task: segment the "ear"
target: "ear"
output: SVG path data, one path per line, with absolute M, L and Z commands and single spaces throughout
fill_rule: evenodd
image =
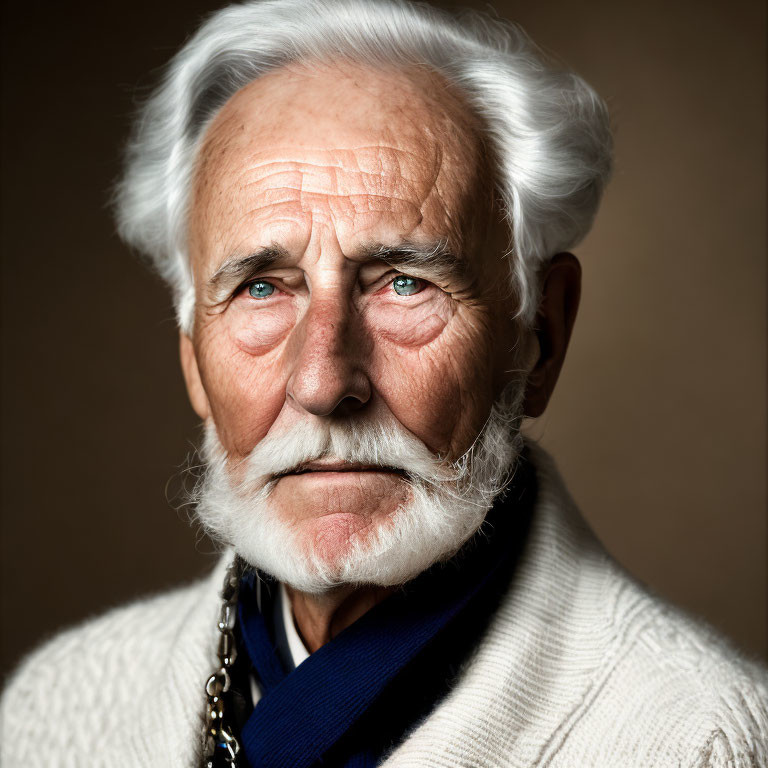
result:
M 539 348 L 539 355 L 527 378 L 524 410 L 525 416 L 536 417 L 543 413 L 553 392 L 562 367 L 578 309 L 581 286 L 581 267 L 575 256 L 569 253 L 560 253 L 553 257 L 543 276 L 542 296 L 534 322 L 533 332 L 536 336 Z
M 197 415 L 204 421 L 208 418 L 210 411 L 208 399 L 204 389 L 200 375 L 193 343 L 189 336 L 183 332 L 180 332 L 180 359 L 189 399 L 192 406 Z

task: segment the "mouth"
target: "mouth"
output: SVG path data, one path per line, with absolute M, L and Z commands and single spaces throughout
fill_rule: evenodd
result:
M 406 472 L 400 468 L 375 464 L 365 464 L 334 459 L 326 460 L 321 459 L 309 462 L 287 471 L 274 475 L 274 479 L 278 480 L 283 477 L 293 475 L 302 475 L 312 473 L 326 473 L 367 472 L 392 473 L 405 476 Z

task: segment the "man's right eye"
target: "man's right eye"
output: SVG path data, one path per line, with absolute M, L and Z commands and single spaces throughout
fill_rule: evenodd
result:
M 275 289 L 275 285 L 263 280 L 259 280 L 251 283 L 248 287 L 248 291 L 250 296 L 256 299 L 265 299 L 274 293 Z

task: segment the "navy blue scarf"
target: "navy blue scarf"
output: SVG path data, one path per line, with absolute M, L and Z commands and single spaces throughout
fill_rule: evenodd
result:
M 535 494 L 535 476 L 524 454 L 519 463 L 513 485 L 489 512 L 482 530 L 447 564 L 436 565 L 382 601 L 294 669 L 277 652 L 271 630 L 272 600 L 278 585 L 262 577 L 261 611 L 256 602 L 256 574 L 250 572 L 241 583 L 238 623 L 242 664 L 251 663 L 263 695 L 241 727 L 240 741 L 251 768 L 310 768 L 314 766 L 336 766 L 346 768 L 367 768 L 375 766 L 450 688 L 460 665 L 478 639 L 508 582 L 527 529 Z

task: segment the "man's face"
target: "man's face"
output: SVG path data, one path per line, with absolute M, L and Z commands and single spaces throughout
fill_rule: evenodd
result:
M 309 422 L 397 423 L 441 459 L 455 460 L 470 448 L 515 365 L 516 330 L 507 300 L 508 270 L 502 259 L 504 234 L 494 211 L 491 175 L 468 110 L 436 78 L 425 73 L 381 72 L 341 64 L 279 70 L 248 85 L 227 102 L 207 131 L 200 152 L 190 216 L 190 251 L 197 294 L 192 354 L 187 359 L 202 387 L 191 387 L 193 404 L 201 417 L 212 420 L 236 482 L 250 453 L 265 438 L 283 435 Z M 411 494 L 403 472 L 384 467 L 319 461 L 275 478 L 269 504 L 301 541 L 312 543 L 330 561 L 348 550 L 351 537 L 385 524 Z

